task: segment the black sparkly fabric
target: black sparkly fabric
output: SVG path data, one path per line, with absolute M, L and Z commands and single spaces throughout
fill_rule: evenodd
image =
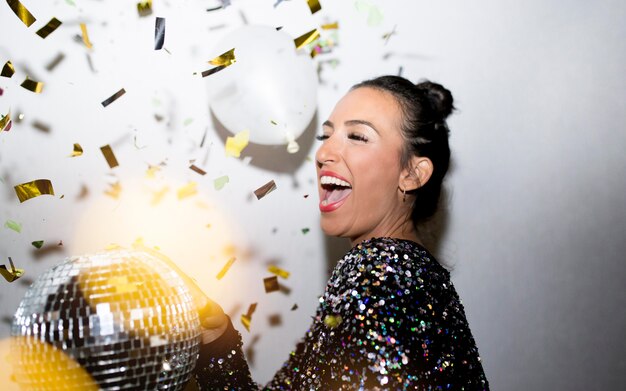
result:
M 339 261 L 330 278 L 310 329 L 269 384 L 263 387 L 253 382 L 241 348 L 241 336 L 230 324 L 225 334 L 216 341 L 201 347 L 195 377 L 201 390 L 460 390 L 488 390 L 489 386 L 483 370 L 477 348 L 466 319 L 463 306 L 450 280 L 449 272 L 441 266 L 427 250 L 415 242 L 390 238 L 376 238 L 364 241 L 353 248 Z

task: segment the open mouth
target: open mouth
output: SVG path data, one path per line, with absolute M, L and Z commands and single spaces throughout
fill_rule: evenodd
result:
M 345 199 L 349 196 L 352 191 L 352 186 L 348 182 L 333 176 L 322 175 L 320 179 L 320 183 L 322 190 L 322 194 L 320 206 L 324 211 L 330 211 L 339 207 Z

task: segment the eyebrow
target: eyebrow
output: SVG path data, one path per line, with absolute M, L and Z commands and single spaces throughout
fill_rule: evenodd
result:
M 344 122 L 345 126 L 363 125 L 367 126 L 371 128 L 377 133 L 379 133 L 375 126 L 370 122 L 365 120 L 353 119 L 355 120 L 349 120 Z M 322 126 L 326 126 L 331 128 L 334 129 L 334 125 L 331 121 L 327 120 L 322 124 Z

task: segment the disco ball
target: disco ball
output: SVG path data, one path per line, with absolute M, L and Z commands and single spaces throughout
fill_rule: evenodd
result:
M 12 326 L 12 347 L 13 379 L 24 389 L 55 389 L 63 388 L 112 390 L 135 389 L 153 390 L 158 389 L 182 390 L 191 377 L 199 351 L 200 335 L 200 322 L 189 292 L 179 275 L 165 263 L 153 255 L 140 251 L 116 250 L 96 254 L 69 258 L 41 275 L 29 288 L 15 313 Z

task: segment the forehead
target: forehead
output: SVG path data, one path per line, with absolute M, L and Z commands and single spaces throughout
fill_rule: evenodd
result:
M 398 127 L 401 122 L 401 111 L 398 103 L 391 93 L 377 89 L 368 87 L 361 87 L 347 93 L 337 104 L 331 115 L 331 121 L 335 121 L 342 122 L 348 120 L 366 120 L 384 129 L 389 129 Z

